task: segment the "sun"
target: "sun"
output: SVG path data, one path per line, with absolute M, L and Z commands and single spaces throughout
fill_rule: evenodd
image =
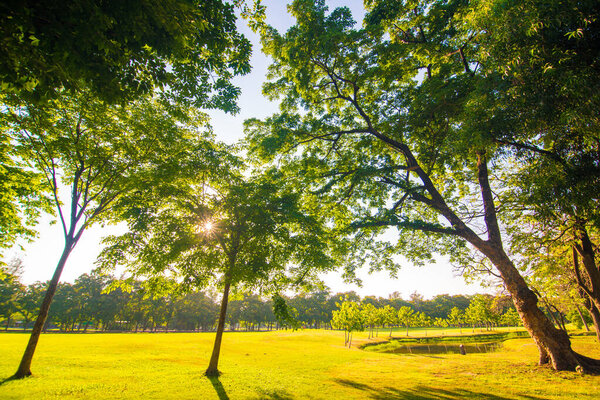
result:
M 209 221 L 205 221 L 202 227 L 202 230 L 206 233 L 210 233 L 212 232 L 214 228 L 214 224 L 212 221 L 208 220 Z

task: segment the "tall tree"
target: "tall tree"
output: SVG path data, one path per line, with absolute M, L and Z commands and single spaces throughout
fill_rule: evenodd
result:
M 264 293 L 276 293 L 288 286 L 314 280 L 319 269 L 329 267 L 331 262 L 322 238 L 324 230 L 317 222 L 302 211 L 296 195 L 282 192 L 274 175 L 267 174 L 246 180 L 241 174 L 239 160 L 215 151 L 214 168 L 191 179 L 179 179 L 172 183 L 174 192 L 159 205 L 129 220 L 131 233 L 111 239 L 101 258 L 103 265 L 125 265 L 135 276 L 150 277 L 169 273 L 181 277 L 183 283 L 198 288 L 213 284 L 221 288 L 222 296 L 214 346 L 206 376 L 219 376 L 218 364 L 223 333 L 226 321 L 230 289 L 252 291 L 258 288 Z
M 432 252 L 447 253 L 454 262 L 463 259 L 470 246 L 486 257 L 497 269 L 527 329 L 538 346 L 541 364 L 551 362 L 556 370 L 597 370 L 600 363 L 573 352 L 567 335 L 554 327 L 537 305 L 537 299 L 505 250 L 494 190 L 493 168 L 503 159 L 491 134 L 505 128 L 485 106 L 498 88 L 479 71 L 476 37 L 482 33 L 461 23 L 470 6 L 463 1 L 369 1 L 365 29 L 356 30 L 348 9 L 340 8 L 328 14 L 323 1 L 296 0 L 290 10 L 298 22 L 283 36 L 270 27 L 263 27 L 264 51 L 274 59 L 270 69 L 272 80 L 263 88 L 269 96 L 282 98 L 281 113 L 265 120 L 248 122 L 250 141 L 255 144 L 254 154 L 267 160 L 275 157 L 311 191 L 307 196 L 320 195 L 339 226 L 350 227 L 369 237 L 377 236 L 391 226 L 397 229 L 399 240 L 385 247 L 390 252 L 401 252 L 416 262 L 431 258 Z
M 200 140 L 198 132 L 185 128 L 183 123 L 195 123 L 191 120 L 179 121 L 168 113 L 163 106 L 151 100 L 141 100 L 128 107 L 111 106 L 99 100 L 89 93 L 67 96 L 41 104 L 16 101 L 6 104 L 3 112 L 14 141 L 24 152 L 28 152 L 33 167 L 44 175 L 47 188 L 52 194 L 65 241 L 63 250 L 43 301 L 22 361 L 15 376 L 21 378 L 31 374 L 30 367 L 34 352 L 63 269 L 70 254 L 84 232 L 91 224 L 119 217 L 114 210 L 119 203 L 131 198 L 145 186 L 156 184 L 162 179 L 169 179 L 168 174 L 176 174 L 178 163 L 185 163 L 186 156 L 198 148 Z M 70 188 L 67 201 L 63 201 L 63 186 Z

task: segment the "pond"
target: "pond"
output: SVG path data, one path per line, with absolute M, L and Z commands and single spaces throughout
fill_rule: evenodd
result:
M 369 350 L 388 353 L 403 354 L 460 354 L 460 345 L 463 344 L 466 354 L 479 353 L 486 353 L 496 351 L 502 347 L 502 343 L 500 340 L 496 342 L 466 343 L 453 342 L 433 343 L 389 343 L 379 346 L 370 346 Z

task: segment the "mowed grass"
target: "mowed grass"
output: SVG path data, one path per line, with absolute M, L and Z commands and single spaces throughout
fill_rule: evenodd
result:
M 221 377 L 212 381 L 203 376 L 211 353 L 214 334 L 202 333 L 134 334 L 47 334 L 42 336 L 32 367 L 35 376 L 22 380 L 7 380 L 0 385 L 0 399 L 283 399 L 570 399 L 598 399 L 600 391 L 600 377 L 553 371 L 536 365 L 537 351 L 531 339 L 516 339 L 505 342 L 502 350 L 495 353 L 459 355 L 396 355 L 343 348 L 343 332 L 303 330 L 295 332 L 225 333 L 220 362 Z M 27 340 L 28 334 L 0 334 L 0 381 L 10 377 L 16 368 Z M 600 359 L 600 347 L 593 337 L 573 337 L 575 350 Z M 355 346 L 368 342 L 367 333 L 355 334 Z M 380 332 L 378 340 L 385 339 L 388 333 Z M 411 336 L 425 332 L 411 332 Z M 443 334 L 456 334 L 448 331 Z

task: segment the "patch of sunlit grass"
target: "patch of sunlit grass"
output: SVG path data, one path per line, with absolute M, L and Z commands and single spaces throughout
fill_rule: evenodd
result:
M 143 334 L 47 334 L 42 336 L 33 365 L 34 377 L 18 381 L 8 381 L 0 385 L 0 399 L 265 399 L 448 399 L 479 398 L 502 399 L 568 399 L 572 398 L 595 399 L 600 388 L 600 377 L 582 376 L 575 373 L 558 373 L 536 366 L 537 352 L 530 339 L 508 340 L 501 351 L 486 354 L 401 355 L 369 352 L 343 346 L 343 332 L 303 330 L 295 332 L 225 333 L 220 365 L 223 375 L 217 380 L 210 380 L 203 376 L 209 360 L 214 334 L 195 333 Z M 15 370 L 27 339 L 25 334 L 0 334 L 0 380 L 8 378 Z M 592 336 L 573 338 L 574 347 L 583 354 L 600 358 L 600 347 Z M 356 343 L 369 341 L 365 332 L 355 334 Z M 387 335 L 379 331 L 379 340 L 386 339 Z

